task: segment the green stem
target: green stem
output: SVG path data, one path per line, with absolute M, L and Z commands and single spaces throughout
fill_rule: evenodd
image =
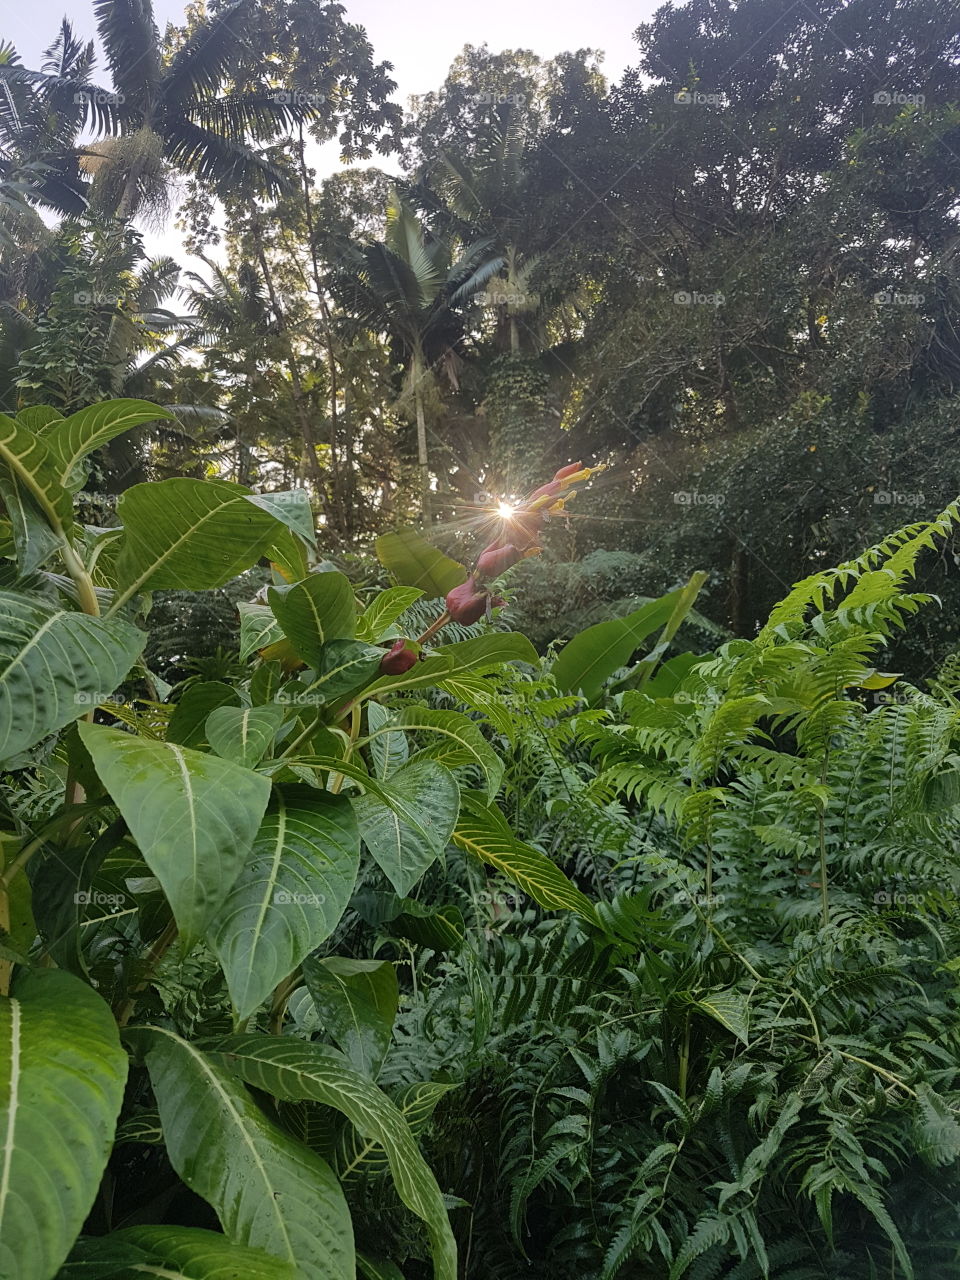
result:
M 99 601 L 91 578 L 80 558 L 69 543 L 65 541 L 62 546 L 61 551 L 66 568 L 77 589 L 80 604 L 83 611 L 89 615 L 99 617 L 100 613 Z
M 148 985 L 164 955 L 177 935 L 177 926 L 175 920 L 171 919 L 163 930 L 148 948 L 144 956 L 143 979 L 131 989 L 129 997 L 114 1010 L 119 1027 L 125 1027 L 136 1008 L 136 998 Z

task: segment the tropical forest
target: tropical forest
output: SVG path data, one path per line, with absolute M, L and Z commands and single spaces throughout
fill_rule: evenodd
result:
M 0 15 L 0 1280 L 960 1280 L 960 9 L 956 0 L 612 0 L 459 7 L 358 0 L 72 0 L 37 0 Z

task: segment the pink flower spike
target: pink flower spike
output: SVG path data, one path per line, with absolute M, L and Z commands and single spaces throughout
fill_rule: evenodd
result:
M 477 563 L 478 573 L 484 577 L 494 579 L 521 559 L 523 553 L 512 543 L 498 547 L 494 546 L 486 549 L 479 557 Z
M 561 481 L 570 475 L 574 474 L 582 469 L 582 462 L 575 462 L 567 465 L 559 469 L 555 474 L 554 481 Z
M 560 493 L 563 487 L 561 479 L 555 478 L 555 479 L 541 486 L 530 495 L 528 501 L 532 502 L 539 498 L 549 496 L 553 496 Z

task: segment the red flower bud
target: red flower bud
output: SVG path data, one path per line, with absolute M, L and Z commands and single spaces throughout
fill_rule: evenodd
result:
M 446 608 L 452 620 L 463 625 L 468 625 L 478 621 L 485 614 L 487 607 L 488 593 L 478 589 L 474 576 L 470 576 L 466 582 L 448 592 L 445 600 Z
M 573 474 L 578 471 L 583 469 L 582 462 L 575 462 L 567 465 L 559 469 L 555 474 L 554 481 L 561 481 L 568 476 Z
M 391 648 L 381 659 L 379 668 L 381 673 L 389 675 L 400 675 L 409 670 L 417 661 L 417 654 L 407 647 L 407 641 L 402 638 L 395 641 Z
M 522 558 L 522 552 L 513 543 L 501 546 L 492 545 L 483 551 L 477 560 L 477 570 L 483 576 L 489 578 L 495 578 Z

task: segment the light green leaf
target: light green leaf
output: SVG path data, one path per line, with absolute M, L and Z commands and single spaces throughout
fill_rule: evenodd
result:
M 110 696 L 137 658 L 147 637 L 131 624 L 117 619 L 107 620 L 61 609 L 36 597 L 29 598 L 10 592 L 0 592 L 0 759 L 10 759 L 58 729 L 80 718 Z
M 456 1247 L 440 1191 L 435 1179 L 419 1151 L 406 1121 L 387 1097 L 364 1076 L 346 1067 L 339 1055 L 319 1045 L 288 1037 L 247 1036 L 233 1036 L 217 1045 L 215 1056 L 249 1084 L 287 1102 L 309 1100 L 334 1108 L 346 1116 L 357 1131 L 384 1151 L 400 1199 L 426 1223 L 431 1239 L 436 1280 L 457 1280 Z
M 382 782 L 405 763 L 409 756 L 409 745 L 405 734 L 400 730 L 393 727 L 395 723 L 395 713 L 376 702 L 367 702 L 368 748 L 375 776 Z
M 203 590 L 221 586 L 254 564 L 265 552 L 281 527 L 273 516 L 247 501 L 248 491 L 242 486 L 223 481 L 174 478 L 162 482 L 136 485 L 124 492 L 118 500 L 117 512 L 124 525 L 124 536 L 116 566 L 119 593 L 113 609 L 139 591 L 169 589 Z
M 456 822 L 459 808 L 459 789 L 451 773 L 436 761 L 415 758 L 394 773 L 375 790 L 353 799 L 363 841 L 400 896 L 406 896 L 432 863 L 443 854 Z
M 480 769 L 485 778 L 488 795 L 493 799 L 499 789 L 504 770 L 503 762 L 484 737 L 477 724 L 461 713 L 447 710 L 433 710 L 419 706 L 402 707 L 396 717 L 397 726 L 410 732 L 418 732 L 426 735 L 426 745 L 417 754 L 416 759 L 431 758 L 451 769 L 472 764 Z
M 316 534 L 313 514 L 309 492 L 303 488 L 250 495 L 248 500 L 272 515 L 283 524 L 309 549 L 316 551 Z
M 37 405 L 27 407 L 19 411 L 16 416 L 16 421 L 38 436 L 43 436 L 53 424 L 64 420 L 64 415 L 54 408 L 49 406 Z
M 434 548 L 413 528 L 405 528 L 379 536 L 376 541 L 376 552 L 382 564 L 393 576 L 398 584 L 419 589 L 428 598 L 444 596 L 453 588 L 466 581 L 467 572 L 464 566 Z
M 321 1026 L 334 1039 L 353 1065 L 366 1076 L 376 1078 L 390 1043 L 399 1001 L 397 977 L 394 965 L 388 961 L 362 960 L 334 956 L 323 959 L 307 958 L 303 965 L 304 980 L 319 1015 Z
M 259 707 L 249 708 L 222 706 L 211 712 L 206 721 L 205 734 L 210 746 L 219 756 L 248 768 L 254 768 L 266 753 L 284 719 L 284 709 L 277 705 L 266 705 Z
M 408 608 L 424 595 L 422 591 L 412 587 L 396 586 L 383 591 L 369 604 L 360 617 L 357 624 L 357 638 L 372 642 L 380 641 L 386 638 L 394 638 L 392 626 Z
M 604 683 L 615 671 L 624 666 L 647 637 L 667 623 L 682 593 L 678 590 L 646 603 L 625 617 L 596 624 L 579 633 L 562 648 L 553 665 L 552 673 L 558 688 L 565 692 L 581 692 L 590 701 L 599 695 Z
M 243 1246 L 258 1248 L 289 1263 L 302 1280 L 355 1280 L 355 1259 L 351 1219 L 340 1185 L 328 1165 L 310 1149 L 295 1141 L 267 1119 L 242 1085 L 216 1061 L 169 1030 L 152 1028 L 137 1028 L 130 1037 L 143 1053 L 156 1097 L 170 1162 L 183 1181 L 214 1208 L 229 1239 Z
M 56 462 L 59 481 L 64 486 L 79 488 L 85 479 L 85 471 L 75 475 L 79 465 L 88 454 L 128 430 L 152 421 L 173 419 L 175 415 L 169 410 L 142 400 L 132 399 L 119 399 L 99 403 L 83 409 L 62 420 L 48 423 L 43 433 L 44 442 Z
M 105 1236 L 80 1239 L 56 1280 L 131 1280 L 140 1276 L 155 1276 L 165 1280 L 297 1280 L 298 1273 L 292 1264 L 259 1250 L 242 1246 L 213 1231 L 166 1225 L 144 1225 L 113 1232 Z
M 696 1000 L 696 1007 L 720 1023 L 734 1034 L 739 1041 L 745 1045 L 749 1043 L 749 995 L 732 988 L 712 992 Z
M 43 440 L 14 420 L 0 413 L 0 491 L 10 519 L 21 572 L 25 575 L 35 571 L 56 546 L 71 535 L 73 527 L 73 507 L 71 495 L 59 480 L 57 464 Z
M 246 1018 L 267 998 L 273 988 L 334 931 L 352 894 L 359 866 L 359 832 L 349 800 L 307 787 L 289 787 L 276 790 L 240 874 L 209 929 L 207 939 L 224 967 L 230 994 L 239 1017 Z
M 496 805 L 487 807 L 468 799 L 452 837 L 455 844 L 495 868 L 520 887 L 523 892 L 548 910 L 572 910 L 592 921 L 596 920 L 595 908 L 590 901 L 544 853 L 514 836 Z
M 282 639 L 283 633 L 269 606 L 247 603 L 238 604 L 240 620 L 240 659 L 245 660 L 255 652 Z
M 334 639 L 353 639 L 356 627 L 356 605 L 353 589 L 348 579 L 340 572 L 331 571 L 311 574 L 301 582 L 285 587 L 271 587 L 268 592 L 269 604 L 279 624 L 301 658 L 313 668 L 320 663 L 323 645 Z
M 148 866 L 159 880 L 172 909 L 185 947 L 189 947 L 204 933 L 238 877 L 254 841 L 270 796 L 270 780 L 228 761 L 172 744 L 135 737 L 122 731 L 84 722 L 78 729 L 101 780 L 121 812 Z
M 13 985 L 12 997 L 0 1000 L 0 1276 L 18 1280 L 49 1280 L 67 1255 L 94 1202 L 108 1158 L 127 1075 L 127 1057 L 121 1048 L 115 1021 L 101 997 L 82 981 L 56 969 L 22 971 Z

